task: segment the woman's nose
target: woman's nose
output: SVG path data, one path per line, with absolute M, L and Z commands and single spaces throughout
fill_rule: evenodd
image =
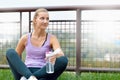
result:
M 44 19 L 44 23 L 48 23 L 50 21 L 48 19 Z

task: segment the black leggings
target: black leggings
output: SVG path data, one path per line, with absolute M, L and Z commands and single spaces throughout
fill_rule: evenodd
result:
M 42 68 L 32 68 L 34 67 L 30 68 L 26 67 L 26 66 L 22 60 L 20 58 L 17 53 L 14 49 L 9 49 L 8 51 L 7 49 L 6 56 L 6 57 L 8 61 L 10 68 L 11 69 L 14 76 L 15 80 L 20 80 L 21 76 L 25 76 L 27 79 L 32 75 L 37 76 L 35 77 L 39 80 L 56 80 L 62 73 L 66 68 L 68 61 L 68 59 L 64 56 L 62 56 L 56 59 L 56 61 L 54 67 L 55 71 L 54 69 L 54 73 L 50 74 L 46 73 L 46 66 L 45 66 Z

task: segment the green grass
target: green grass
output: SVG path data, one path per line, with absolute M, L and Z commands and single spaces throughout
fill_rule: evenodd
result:
M 0 80 L 14 80 L 12 74 L 9 69 L 0 69 Z
M 75 72 L 69 72 L 67 71 L 63 73 L 58 79 L 59 80 L 120 80 L 120 73 L 97 73 L 85 72 L 81 73 L 81 76 L 80 74 L 78 75 L 77 76 Z M 14 80 L 13 77 L 13 76 L 10 70 L 8 69 L 0 69 L 0 80 Z
M 98 73 L 84 72 L 80 74 L 82 75 L 76 75 L 75 73 L 71 72 L 64 72 L 59 78 L 58 80 L 120 80 L 120 74 L 118 73 Z

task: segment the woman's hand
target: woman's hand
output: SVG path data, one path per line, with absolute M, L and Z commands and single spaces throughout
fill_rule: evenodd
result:
M 47 62 L 48 58 L 52 64 L 55 64 L 56 59 L 56 55 L 52 55 L 54 56 L 46 57 L 45 59 Z
M 53 64 L 55 64 L 56 59 L 56 55 L 50 57 L 50 62 Z

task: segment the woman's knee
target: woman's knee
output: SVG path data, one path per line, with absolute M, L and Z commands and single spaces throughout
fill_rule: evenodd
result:
M 59 64 L 63 64 L 61 65 L 67 66 L 68 62 L 68 60 L 66 56 L 62 56 L 56 59 L 58 60 L 56 62 Z
M 8 49 L 6 53 L 6 57 L 11 57 L 15 52 L 15 50 L 13 49 Z

